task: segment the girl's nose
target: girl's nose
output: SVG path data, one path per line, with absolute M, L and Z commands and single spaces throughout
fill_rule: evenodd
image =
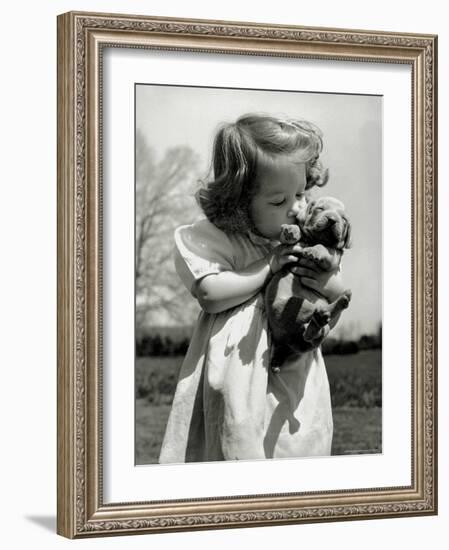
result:
M 297 200 L 293 203 L 293 204 L 289 212 L 289 215 L 293 217 L 295 217 L 300 213 L 302 209 L 302 205 L 301 201 Z
M 299 213 L 300 209 L 299 201 L 295 201 L 292 206 L 289 213 L 291 216 L 295 216 Z

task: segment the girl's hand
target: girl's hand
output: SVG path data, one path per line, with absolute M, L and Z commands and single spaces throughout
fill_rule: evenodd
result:
M 299 266 L 291 268 L 292 272 L 300 276 L 300 280 L 303 285 L 315 291 L 327 299 L 330 303 L 335 301 L 343 292 L 345 289 L 340 271 L 325 272 L 323 271 L 311 261 L 303 258 L 299 262 Z
M 284 266 L 290 263 L 298 263 L 299 259 L 295 252 L 297 253 L 302 250 L 300 245 L 287 245 L 281 244 L 274 248 L 267 257 L 268 262 L 271 270 L 273 274 L 277 273 Z

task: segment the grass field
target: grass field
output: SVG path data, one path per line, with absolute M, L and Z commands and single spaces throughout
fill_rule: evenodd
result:
M 331 355 L 325 357 L 331 389 L 333 407 L 334 431 L 332 454 L 337 455 L 381 452 L 382 429 L 381 398 L 381 350 L 367 350 L 351 355 Z M 184 357 L 152 357 L 138 358 L 136 364 L 136 464 L 146 464 L 157 462 L 176 384 L 178 373 Z

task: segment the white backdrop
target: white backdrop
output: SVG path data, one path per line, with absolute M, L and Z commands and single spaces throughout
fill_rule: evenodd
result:
M 0 314 L 2 339 L 1 355 L 2 377 L 0 400 L 2 420 L 1 516 L 4 548 L 64 548 L 71 544 L 84 548 L 96 546 L 120 547 L 193 548 L 245 548 L 250 545 L 265 550 L 279 544 L 352 549 L 375 549 L 393 544 L 393 539 L 409 549 L 442 548 L 449 533 L 449 473 L 449 444 L 446 436 L 449 413 L 449 401 L 444 394 L 449 378 L 445 365 L 449 360 L 443 306 L 448 303 L 447 289 L 440 284 L 440 388 L 439 423 L 441 427 L 440 454 L 440 516 L 434 517 L 248 529 L 87 540 L 71 543 L 55 535 L 56 495 L 56 97 L 56 14 L 71 10 L 80 10 L 305 25 L 436 33 L 440 34 L 440 151 L 447 151 L 449 146 L 448 130 L 443 122 L 448 120 L 448 105 L 441 99 L 449 95 L 449 37 L 442 3 L 431 0 L 423 7 L 422 2 L 411 1 L 401 6 L 382 0 L 369 12 L 361 2 L 322 0 L 318 11 L 311 3 L 294 4 L 288 0 L 259 4 L 254 14 L 253 3 L 230 0 L 223 4 L 203 1 L 157 0 L 145 4 L 136 0 L 45 1 L 32 5 L 19 0 L 3 7 L 3 29 L 1 35 L 2 66 L 1 109 L 2 193 L 0 222 L 2 239 Z M 449 261 L 443 256 L 445 237 L 449 231 L 449 217 L 440 215 L 440 281 L 449 276 Z M 440 182 L 448 181 L 448 159 L 441 153 Z M 440 212 L 448 202 L 448 188 L 442 183 L 440 187 Z

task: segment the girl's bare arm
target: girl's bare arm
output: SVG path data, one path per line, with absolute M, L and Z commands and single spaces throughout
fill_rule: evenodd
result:
M 293 255 L 294 246 L 279 245 L 270 252 L 266 257 L 254 262 L 241 271 L 226 271 L 206 276 L 198 282 L 195 290 L 196 296 L 203 310 L 209 313 L 219 313 L 245 302 L 259 292 L 268 281 L 270 277 L 287 263 L 297 262 L 298 258 Z
M 246 301 L 256 294 L 262 288 L 269 277 L 270 273 L 270 267 L 267 260 L 264 258 L 253 263 L 241 271 L 226 271 L 215 274 L 208 275 L 200 280 L 196 288 L 196 296 L 203 310 L 209 313 L 218 313 L 236 306 Z

